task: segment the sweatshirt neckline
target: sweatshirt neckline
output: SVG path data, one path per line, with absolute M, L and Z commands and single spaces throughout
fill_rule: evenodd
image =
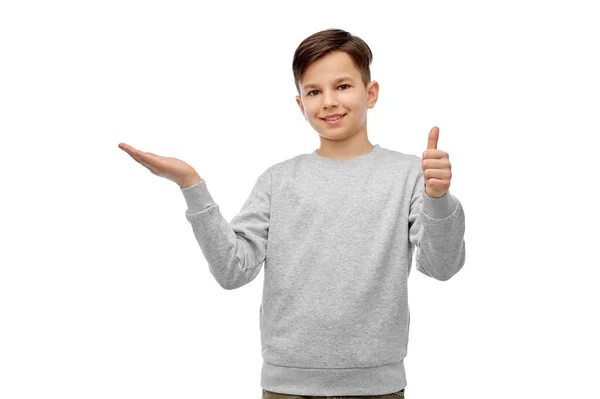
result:
M 309 158 L 317 162 L 324 164 L 342 167 L 352 166 L 362 164 L 369 162 L 379 157 L 381 153 L 381 148 L 379 144 L 375 144 L 373 149 L 369 152 L 365 154 L 357 156 L 351 159 L 347 160 L 337 160 L 322 156 L 315 150 L 309 154 Z

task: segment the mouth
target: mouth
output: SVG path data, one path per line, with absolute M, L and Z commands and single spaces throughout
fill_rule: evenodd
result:
M 339 115 L 335 117 L 329 118 L 320 118 L 320 119 L 329 124 L 335 124 L 340 123 L 347 114 L 346 112 L 345 114 Z

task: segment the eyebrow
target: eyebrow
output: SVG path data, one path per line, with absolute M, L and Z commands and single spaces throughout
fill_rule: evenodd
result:
M 336 84 L 345 80 L 349 80 L 352 81 L 354 80 L 350 77 L 344 76 L 346 77 L 342 77 L 335 80 L 334 83 Z M 310 83 L 303 86 L 303 88 L 305 90 L 309 88 L 318 87 L 318 85 L 314 83 Z

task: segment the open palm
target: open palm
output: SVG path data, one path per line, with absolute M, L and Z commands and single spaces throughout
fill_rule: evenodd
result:
M 150 152 L 144 152 L 136 149 L 131 146 L 124 143 L 120 143 L 119 148 L 126 152 L 135 160 L 156 175 L 172 181 L 176 183 L 182 188 L 188 187 L 197 183 L 201 180 L 194 168 L 185 162 L 176 158 L 160 156 Z

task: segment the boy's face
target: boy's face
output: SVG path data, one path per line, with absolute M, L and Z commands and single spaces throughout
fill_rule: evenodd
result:
M 299 83 L 300 91 L 300 96 L 296 96 L 297 103 L 311 126 L 324 138 L 332 140 L 342 140 L 360 133 L 366 133 L 367 110 L 374 107 L 377 100 L 379 87 L 377 81 L 372 81 L 365 87 L 362 81 L 360 73 L 347 53 L 342 51 L 335 51 L 321 58 L 310 65 L 306 70 Z M 334 121 L 328 121 L 324 118 L 335 114 L 344 115 L 341 119 Z

